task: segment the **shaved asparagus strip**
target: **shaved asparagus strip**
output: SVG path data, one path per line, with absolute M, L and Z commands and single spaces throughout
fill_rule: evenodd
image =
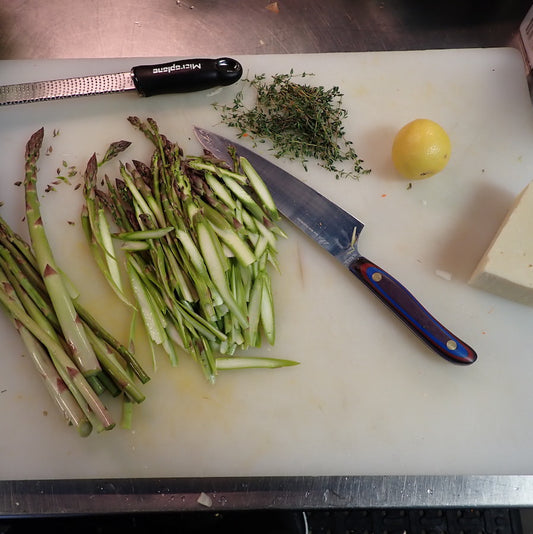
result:
M 205 178 L 208 185 L 216 196 L 223 202 L 231 209 L 235 209 L 237 204 L 235 200 L 230 193 L 219 180 L 215 178 L 213 174 L 209 172 L 210 173 L 206 173 Z
M 258 219 L 261 219 L 264 215 L 261 209 L 250 194 L 245 190 L 243 186 L 238 183 L 232 176 L 222 175 L 222 178 L 225 184 L 231 191 L 248 209 L 252 215 Z
M 175 229 L 172 227 L 165 227 L 163 228 L 132 232 L 127 232 L 115 234 L 113 237 L 123 240 L 130 241 L 140 241 L 152 239 L 159 239 L 163 237 Z
M 97 262 L 98 266 L 116 295 L 128 305 L 132 306 L 124 295 L 121 289 L 122 283 L 117 283 L 117 282 L 109 271 L 107 262 L 104 259 L 99 243 L 98 243 L 91 227 L 89 213 L 85 204 L 82 209 L 81 222 L 85 235 L 87 241 L 91 250 L 93 258 Z
M 82 209 L 81 219 L 82 227 L 94 257 L 101 271 L 115 293 L 124 303 L 133 308 L 132 304 L 124 293 L 122 281 L 108 223 L 103 213 L 103 208 L 99 208 L 96 186 L 97 172 L 96 154 L 93 154 L 88 163 L 84 175 L 84 190 L 85 203 Z
M 248 178 L 251 184 L 270 216 L 275 220 L 279 219 L 279 214 L 273 199 L 266 185 L 260 176 L 245 157 L 240 157 L 240 163 L 241 167 Z
M 261 300 L 263 292 L 262 290 L 263 286 L 263 281 L 262 277 L 256 277 L 253 283 L 251 290 L 249 305 L 249 312 L 248 317 L 249 323 L 249 327 L 246 333 L 247 344 L 252 347 L 258 345 L 260 315 L 261 311 Z
M 160 346 L 165 341 L 166 335 L 164 330 L 166 322 L 144 286 L 131 257 L 128 263 L 128 271 L 133 291 L 139 304 L 140 311 L 151 339 Z
M 150 378 L 139 363 L 135 357 L 133 351 L 129 350 L 122 344 L 109 332 L 102 327 L 97 321 L 77 300 L 74 304 L 79 315 L 87 327 L 91 328 L 97 336 L 107 343 L 110 346 L 120 355 L 143 384 L 148 382 Z
M 248 323 L 246 318 L 231 294 L 229 290 L 225 276 L 225 270 L 223 265 L 217 252 L 217 246 L 216 237 L 208 224 L 200 223 L 196 228 L 201 251 L 205 261 L 207 268 L 215 286 L 226 304 L 235 315 L 240 325 L 246 328 Z
M 161 134 L 155 121 L 129 117 L 130 123 L 144 133 L 155 147 L 149 165 L 138 161 L 119 164 L 119 178 L 113 184 L 107 176 L 102 180 L 90 179 L 85 185 L 84 193 L 88 202 L 98 198 L 120 230 L 112 236 L 129 244 L 122 246 L 128 278 L 152 348 L 159 345 L 167 352 L 173 365 L 177 363 L 176 347 L 182 347 L 200 364 L 208 380 L 213 381 L 217 372 L 215 351 L 232 356 L 236 350 L 259 345 L 264 333 L 267 340 L 274 340 L 274 315 L 270 284 L 264 281 L 268 264 L 276 264 L 276 238 L 285 234 L 274 223 L 279 217 L 262 181 L 252 169 L 234 159 L 236 166 L 233 170 L 208 158 L 184 158 L 179 147 Z M 90 191 L 100 182 L 105 183 L 107 190 Z M 87 208 L 89 217 L 96 217 L 96 211 Z
M 112 237 L 103 208 L 99 208 L 97 212 L 98 222 L 98 227 L 100 234 L 100 238 L 105 252 L 104 257 L 106 261 L 108 271 L 113 282 L 116 286 L 120 294 L 124 294 L 120 273 L 120 269 L 115 250 L 114 250 Z
M 262 273 L 261 277 L 262 279 L 262 288 L 260 312 L 260 319 L 266 336 L 270 344 L 273 345 L 275 341 L 275 330 L 274 309 L 272 292 L 269 278 Z
M 218 357 L 216 360 L 216 364 L 217 370 L 247 369 L 258 368 L 269 368 L 271 369 L 297 365 L 299 363 L 291 360 L 261 357 Z
M 222 177 L 228 177 L 244 185 L 246 182 L 246 178 L 240 174 L 229 170 L 225 168 L 218 166 L 212 163 L 206 162 L 196 158 L 192 158 L 190 162 L 190 166 L 195 169 L 200 170 L 207 171 Z
M 87 329 L 88 336 L 99 357 L 99 361 L 107 362 L 103 365 L 108 371 L 120 390 L 128 394 L 129 398 L 138 403 L 145 401 L 145 396 L 133 382 L 130 376 L 117 359 L 113 350 L 100 338 L 91 330 Z

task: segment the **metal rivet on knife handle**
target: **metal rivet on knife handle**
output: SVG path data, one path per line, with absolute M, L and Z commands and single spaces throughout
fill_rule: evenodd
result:
M 453 350 L 452 351 L 457 349 L 457 343 L 453 340 L 449 340 L 446 345 L 449 350 Z

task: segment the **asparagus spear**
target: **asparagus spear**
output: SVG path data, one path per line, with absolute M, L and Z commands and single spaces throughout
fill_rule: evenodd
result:
M 8 311 L 14 320 L 18 322 L 34 335 L 47 349 L 58 373 L 69 389 L 86 415 L 94 426 L 99 429 L 112 429 L 115 424 L 110 414 L 88 383 L 83 375 L 68 356 L 60 342 L 50 335 L 33 320 L 26 312 L 16 297 L 15 291 L 1 270 L 0 272 L 0 283 L 2 287 L 0 294 L 0 302 Z
M 37 263 L 32 251 L 23 238 L 13 232 L 7 223 L 0 216 L 0 256 L 6 263 L 5 271 L 12 274 L 14 280 L 10 278 L 12 285 L 15 281 L 24 287 L 26 294 L 26 298 L 31 298 L 40 311 L 56 329 L 60 331 L 59 325 L 54 313 L 45 285 L 37 270 Z M 131 351 L 124 346 L 106 330 L 100 324 L 76 299 L 74 303 L 75 308 L 85 327 L 89 328 L 121 357 L 132 370 L 142 383 L 148 382 L 150 378 L 136 359 Z
M 57 371 L 45 348 L 23 324 L 12 316 L 13 322 L 37 370 L 42 378 L 49 393 L 61 412 L 69 423 L 75 426 L 80 436 L 85 437 L 91 433 L 92 429 L 92 425 L 73 395 Z M 21 303 L 17 299 L 16 290 L 13 294 L 13 288 L 9 286 L 9 280 L 5 271 L 5 265 L 2 263 L 0 270 L 0 281 L 3 287 L 3 291 L 7 293 L 11 293 L 11 299 L 16 302 Z M 3 306 L 5 311 L 10 315 L 8 308 Z
M 25 161 L 25 177 L 26 217 L 33 250 L 42 276 L 69 347 L 70 353 L 84 375 L 96 374 L 101 371 L 101 367 L 86 334 L 53 256 L 46 234 L 40 212 L 40 204 L 37 192 L 37 164 L 45 130 L 41 128 L 31 136 L 26 146 Z
M 19 322 L 15 320 L 15 325 L 20 335 L 37 370 L 44 381 L 47 389 L 67 421 L 75 427 L 81 437 L 86 437 L 92 432 L 92 425 L 80 406 L 57 371 L 44 348 L 31 333 Z
M 40 129 L 27 141 L 25 157 L 25 180 L 26 218 L 30 233 L 31 245 L 12 230 L 7 222 L 0 217 L 0 306 L 12 319 L 30 356 L 42 377 L 49 392 L 66 419 L 77 428 L 80 435 L 87 436 L 94 427 L 98 432 L 115 427 L 112 416 L 98 396 L 107 389 L 115 396 L 123 392 L 127 405 L 144 401 L 144 396 L 134 382 L 134 374 L 144 383 L 150 380 L 130 351 L 123 346 L 108 332 L 77 302 L 75 293 L 55 262 L 43 226 L 37 192 L 37 164 L 45 130 Z M 80 355 L 79 346 L 74 343 L 75 336 L 81 336 L 83 353 L 95 356 L 90 366 L 77 367 L 87 361 Z M 118 153 L 124 144 L 113 149 Z M 103 222 L 102 209 L 97 213 Z M 111 237 L 108 233 L 108 245 Z

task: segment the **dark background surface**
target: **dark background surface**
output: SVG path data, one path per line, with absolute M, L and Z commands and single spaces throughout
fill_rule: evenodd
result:
M 279 0 L 277 13 L 266 8 L 272 0 L 70 0 L 1 0 L 0 5 L 0 59 L 72 58 L 81 57 L 129 57 L 248 54 L 339 52 L 504 46 L 515 42 L 519 24 L 532 2 L 521 0 L 494 1 L 486 0 L 411 1 L 407 0 Z

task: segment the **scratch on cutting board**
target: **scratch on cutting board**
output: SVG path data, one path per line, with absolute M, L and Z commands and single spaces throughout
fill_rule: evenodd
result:
M 299 244 L 297 244 L 296 250 L 299 278 L 301 281 L 302 288 L 303 287 L 305 286 L 305 281 L 304 268 L 302 259 L 301 250 Z

